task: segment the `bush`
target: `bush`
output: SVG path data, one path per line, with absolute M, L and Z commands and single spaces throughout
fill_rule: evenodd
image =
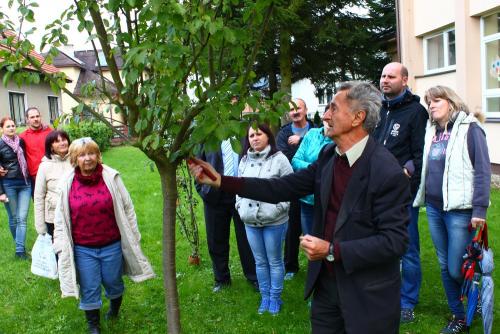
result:
M 72 141 L 79 138 L 84 137 L 90 137 L 98 144 L 101 151 L 105 151 L 110 145 L 110 142 L 113 134 L 111 129 L 106 125 L 102 122 L 98 121 L 82 121 L 78 123 L 74 123 L 64 126 L 63 128 L 69 135 Z
M 322 118 L 320 116 L 318 111 L 316 111 L 316 113 L 314 115 L 313 123 L 314 123 L 316 127 L 321 127 L 322 125 Z

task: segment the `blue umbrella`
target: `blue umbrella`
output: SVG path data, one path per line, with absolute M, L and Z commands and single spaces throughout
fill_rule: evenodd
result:
M 464 260 L 462 267 L 462 273 L 464 276 L 464 280 L 462 285 L 461 300 L 467 298 L 466 321 L 467 332 L 469 332 L 476 309 L 479 297 L 479 286 L 481 278 L 481 271 L 479 263 L 482 259 L 483 241 L 483 227 L 476 230 L 474 238 L 466 248 L 466 254 L 463 256 Z
M 480 273 L 476 272 L 473 277 L 472 284 L 470 284 L 469 289 L 467 296 L 466 322 L 467 333 L 469 333 L 470 329 L 476 309 L 479 298 L 479 292 L 480 288 L 479 288 L 481 277 Z
M 482 313 L 484 334 L 491 334 L 492 330 L 493 316 L 494 292 L 494 283 L 491 275 L 494 268 L 493 253 L 490 247 L 489 249 L 483 249 L 483 257 L 480 263 L 482 274 L 481 298 L 482 306 Z

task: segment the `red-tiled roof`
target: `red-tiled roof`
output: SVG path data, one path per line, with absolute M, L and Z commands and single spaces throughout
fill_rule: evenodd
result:
M 30 50 L 30 56 L 38 60 L 42 66 L 41 70 L 45 73 L 50 74 L 59 72 L 58 68 L 45 62 L 45 58 L 34 50 Z M 17 41 L 17 36 L 14 32 L 10 31 L 2 31 L 1 34 L 1 39 L 9 37 L 14 36 Z M 31 65 L 29 65 L 24 68 L 31 70 L 38 71 Z M 6 46 L 0 43 L 0 48 L 7 50 L 9 50 L 10 49 Z

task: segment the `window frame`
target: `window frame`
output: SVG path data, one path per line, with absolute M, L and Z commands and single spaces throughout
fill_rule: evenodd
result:
M 27 97 L 25 92 L 17 91 L 13 91 L 9 90 L 8 92 L 9 100 L 9 110 L 10 116 L 16 125 L 17 126 L 22 126 L 26 124 L 25 114 L 27 103 Z M 14 113 L 12 101 L 12 97 L 16 95 L 18 96 L 22 96 L 23 105 L 23 109 L 20 114 L 19 116 L 21 117 L 21 121 L 20 121 L 16 118 Z
M 455 26 L 450 28 L 446 29 L 434 34 L 423 37 L 424 69 L 424 74 L 432 74 L 444 72 L 456 69 L 456 34 L 455 37 L 455 64 L 449 66 L 449 57 L 450 53 L 449 48 L 449 35 L 448 33 L 452 31 L 455 32 Z M 444 66 L 432 69 L 428 69 L 428 41 L 438 36 L 442 36 L 443 40 L 443 52 Z
M 480 24 L 480 30 L 481 56 L 482 96 L 482 101 L 483 111 L 486 119 L 490 121 L 494 120 L 496 121 L 500 121 L 500 110 L 496 112 L 489 112 L 487 106 L 488 106 L 487 102 L 488 98 L 500 98 L 500 87 L 496 88 L 488 89 L 487 85 L 489 66 L 486 62 L 486 45 L 491 42 L 498 41 L 500 44 L 500 31 L 496 33 L 484 36 L 485 32 L 485 18 L 496 14 L 500 14 L 500 12 L 496 12 L 481 17 Z
M 59 103 L 59 96 L 53 95 L 48 95 L 47 98 L 48 102 L 49 118 L 51 123 L 52 123 L 56 120 L 55 119 L 59 118 L 61 114 L 60 111 L 61 109 Z M 51 103 L 51 99 L 55 99 L 56 113 L 55 117 L 54 118 L 52 114 Z

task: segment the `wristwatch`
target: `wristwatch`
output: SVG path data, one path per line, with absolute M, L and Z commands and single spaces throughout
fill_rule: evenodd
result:
M 331 242 L 330 242 L 328 254 L 326 257 L 326 260 L 330 262 L 333 262 L 335 260 L 334 253 L 334 245 L 333 241 Z

